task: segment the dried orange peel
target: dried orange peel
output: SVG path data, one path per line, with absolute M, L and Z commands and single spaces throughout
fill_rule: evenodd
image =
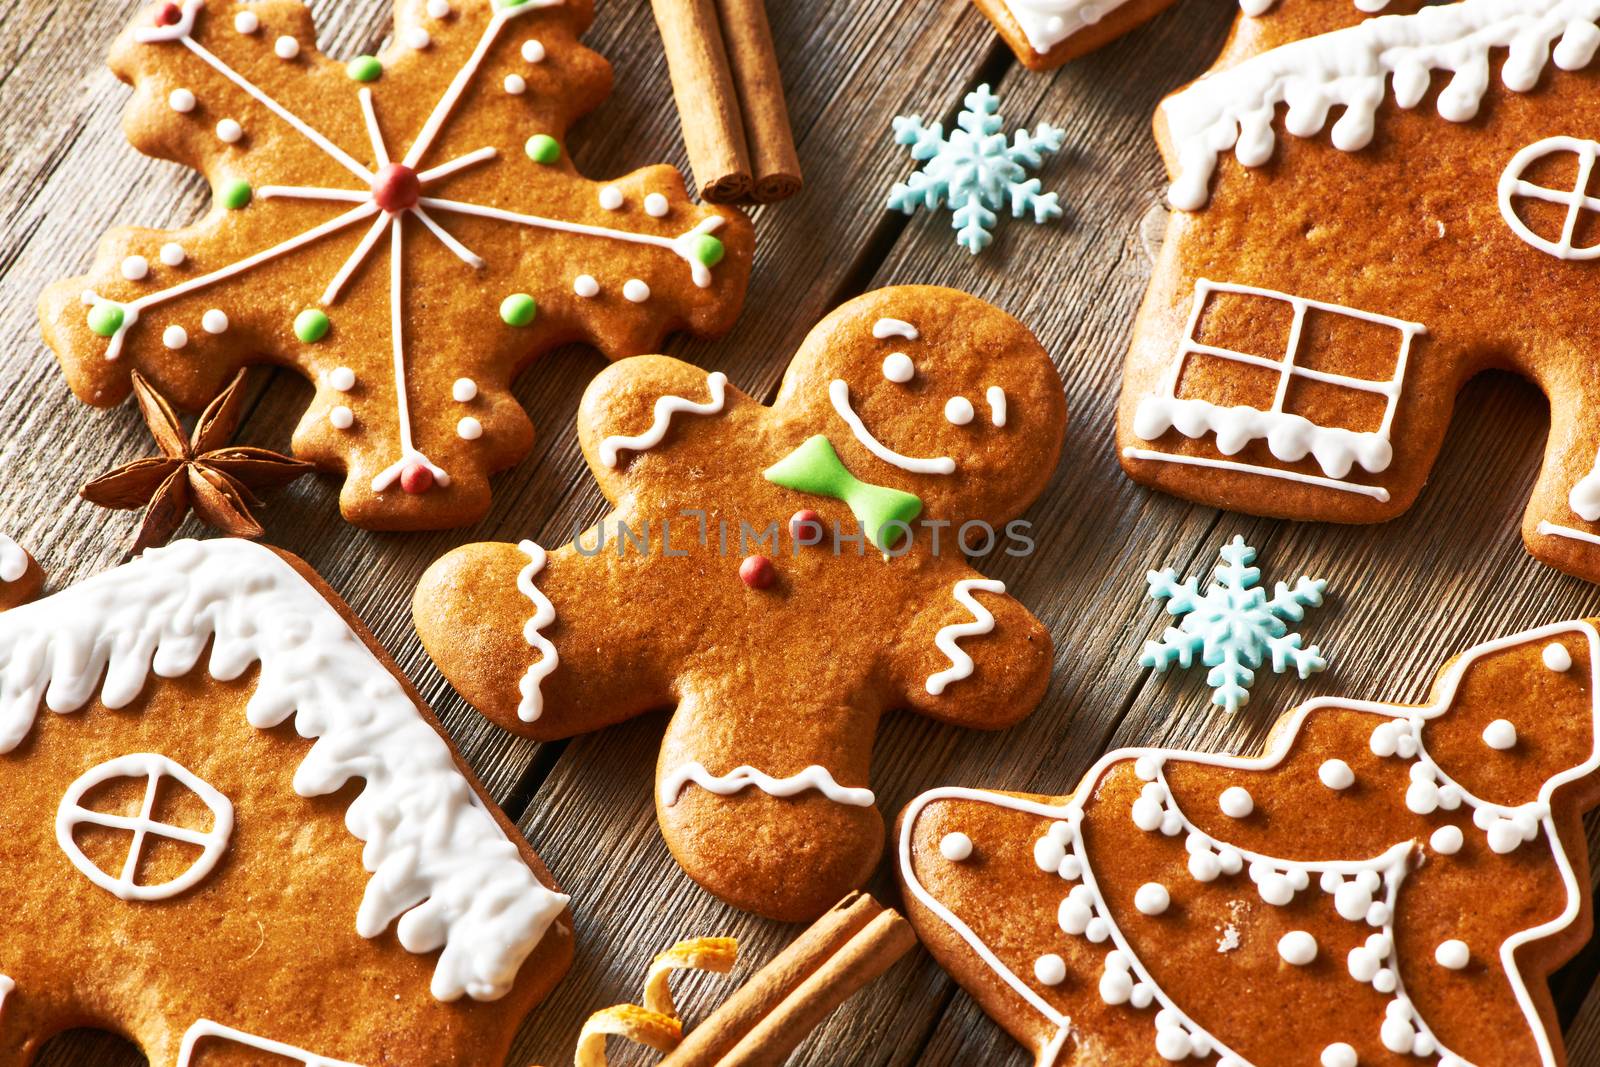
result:
M 676 1048 L 682 1037 L 682 1025 L 672 998 L 669 982 L 672 972 L 684 970 L 697 970 L 723 974 L 730 972 L 737 960 L 738 948 L 736 939 L 725 937 L 688 939 L 657 955 L 652 962 L 644 986 L 644 1006 L 625 1004 L 606 1008 L 591 1015 L 581 1029 L 574 1061 L 577 1067 L 608 1067 L 605 1048 L 607 1036 L 619 1036 L 665 1053 Z

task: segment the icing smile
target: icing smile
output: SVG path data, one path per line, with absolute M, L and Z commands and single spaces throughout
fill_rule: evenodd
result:
M 829 394 L 833 407 L 841 419 L 849 426 L 857 440 L 875 456 L 888 463 L 914 473 L 948 475 L 956 470 L 955 461 L 948 457 L 917 458 L 904 455 L 891 449 L 875 438 L 850 406 L 848 383 L 841 379 L 835 379 L 830 383 Z

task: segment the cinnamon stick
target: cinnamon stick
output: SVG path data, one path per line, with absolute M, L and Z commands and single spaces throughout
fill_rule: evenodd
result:
M 722 204 L 747 198 L 752 188 L 751 166 L 743 119 L 714 0 L 652 0 L 653 13 L 663 42 L 688 157 L 701 198 Z
M 752 178 L 751 198 L 757 203 L 771 203 L 795 195 L 802 186 L 801 171 L 785 101 L 778 61 L 763 0 L 715 0 L 734 84 L 742 112 L 745 137 L 749 149 Z

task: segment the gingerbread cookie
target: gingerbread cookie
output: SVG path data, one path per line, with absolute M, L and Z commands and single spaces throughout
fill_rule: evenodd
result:
M 243 540 L 181 541 L 35 603 L 0 614 L 0 784 L 7 830 L 0 861 L 6 907 L 0 919 L 0 1062 L 25 1064 L 45 1039 L 68 1026 L 94 1025 L 128 1035 L 154 1064 L 298 1062 L 325 1067 L 502 1063 L 521 1020 L 565 972 L 572 953 L 572 918 L 547 869 L 478 786 L 411 685 L 335 595 L 295 558 Z
M 134 147 L 203 172 L 216 193 L 212 212 L 182 230 L 118 229 L 102 239 L 91 274 L 50 287 L 41 300 L 43 330 L 78 398 L 101 407 L 120 403 L 136 367 L 187 411 L 203 407 L 244 363 L 270 361 L 298 368 L 317 390 L 293 438 L 298 456 L 345 476 L 340 509 L 351 522 L 378 529 L 436 528 L 475 522 L 489 507 L 488 474 L 519 461 L 530 449 L 533 427 L 508 390 L 513 376 L 547 348 L 581 339 L 614 358 L 651 350 L 670 329 L 713 335 L 730 327 L 742 300 L 754 241 L 749 223 L 737 210 L 692 205 L 676 170 L 657 165 L 605 183 L 579 177 L 563 145 L 567 127 L 605 97 L 610 72 L 602 59 L 576 42 L 592 16 L 590 0 L 398 0 L 393 44 L 343 64 L 317 53 L 311 16 L 298 0 L 185 0 L 146 8 L 114 46 L 110 65 L 135 91 L 123 124 Z
M 1458 388 L 1484 368 L 1509 368 L 1541 386 L 1551 402 L 1552 429 L 1521 532 L 1533 556 L 1578 576 L 1600 581 L 1600 426 L 1590 412 L 1600 397 L 1587 353 L 1600 344 L 1600 331 L 1578 294 L 1596 269 L 1593 207 L 1581 194 L 1598 145 L 1585 139 L 1600 15 L 1574 0 L 1468 0 L 1367 20 L 1340 4 L 1284 3 L 1264 18 L 1239 26 L 1213 73 L 1165 100 L 1156 118 L 1158 139 L 1172 175 L 1172 215 L 1126 364 L 1116 439 L 1124 467 L 1137 481 L 1204 503 L 1270 516 L 1345 522 L 1380 522 L 1404 512 L 1420 493 L 1440 448 Z M 1426 184 L 1415 181 L 1418 159 L 1432 167 Z
M 899 860 L 910 917 L 935 957 L 1019 1040 L 1037 1051 L 1039 1065 L 1207 1063 L 1344 1066 L 1396 1064 L 1557 1065 L 1566 1062 L 1545 978 L 1587 940 L 1591 898 L 1581 813 L 1599 801 L 1600 639 L 1591 620 L 1549 626 L 1478 646 L 1444 668 L 1427 705 L 1417 707 L 1333 698 L 1316 699 L 1281 719 L 1259 760 L 1162 749 L 1119 749 L 1100 760 L 1071 796 L 1052 798 L 954 788 L 932 790 L 909 804 L 899 823 Z
M 1060 453 L 1066 413 L 1060 378 L 1028 329 L 982 300 L 939 287 L 899 287 L 872 292 L 843 305 L 814 328 L 789 367 L 773 407 L 764 406 L 712 374 L 663 356 L 619 362 L 590 384 L 577 419 L 582 450 L 614 511 L 595 528 L 548 555 L 535 543 L 470 545 L 450 553 L 428 570 L 415 593 L 414 616 L 424 646 L 462 695 L 494 721 L 522 735 L 551 740 L 676 704 L 657 766 L 657 812 L 666 841 L 683 868 L 710 891 L 740 907 L 789 921 L 815 916 L 865 879 L 882 851 L 883 827 L 868 781 L 874 735 L 882 712 L 902 707 L 951 723 L 993 730 L 1029 713 L 1044 692 L 1053 655 L 1048 631 L 1019 604 L 966 563 L 961 552 L 1026 551 L 1011 520 L 1042 491 Z

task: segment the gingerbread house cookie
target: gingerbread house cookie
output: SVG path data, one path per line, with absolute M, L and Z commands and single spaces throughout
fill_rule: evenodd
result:
M 583 453 L 614 511 L 573 543 L 547 554 L 535 543 L 470 545 L 446 555 L 425 574 L 413 601 L 416 626 L 428 653 L 465 697 L 499 725 L 540 740 L 590 731 L 660 707 L 675 706 L 656 770 L 657 814 L 669 847 L 686 872 L 717 895 L 743 908 L 791 921 L 816 916 L 867 877 L 882 851 L 883 827 L 868 780 L 873 743 L 881 714 L 902 707 L 953 724 L 992 729 L 1015 723 L 1035 707 L 1048 681 L 1053 649 L 1046 628 L 962 555 L 1025 549 L 1008 524 L 1044 489 L 1061 447 L 1067 409 L 1059 378 L 1044 350 L 1021 323 L 979 299 L 941 287 L 898 287 L 865 294 L 833 312 L 804 340 L 770 408 L 739 392 L 722 376 L 658 355 L 620 362 L 601 374 L 586 392 L 577 423 Z
M 564 973 L 572 953 L 572 918 L 548 871 L 473 779 L 409 683 L 334 594 L 295 558 L 243 540 L 183 541 L 0 616 L 0 886 L 7 904 L 0 918 L 0 1062 L 26 1064 L 43 1041 L 67 1026 L 97 1026 L 129 1036 L 155 1065 L 302 1063 L 310 1067 L 502 1063 L 519 1022 Z
M 1439 451 L 1458 389 L 1479 370 L 1507 368 L 1539 385 L 1551 402 L 1551 431 L 1521 532 L 1536 558 L 1591 580 L 1600 580 L 1600 421 L 1592 415 L 1600 390 L 1592 371 L 1600 330 L 1580 294 L 1600 265 L 1589 173 L 1600 143 L 1589 140 L 1600 13 L 1574 0 L 1466 0 L 1366 20 L 1342 4 L 1284 2 L 1263 18 L 1241 23 L 1212 73 L 1165 100 L 1156 118 L 1157 137 L 1174 180 L 1168 198 L 1174 209 L 1126 364 L 1116 440 L 1124 468 L 1135 480 L 1200 502 L 1276 517 L 1371 523 L 1398 516 L 1417 498 Z
M 1280 720 L 1260 759 L 1150 748 L 1117 750 L 1101 759 L 1069 797 L 1047 797 L 956 788 L 936 789 L 915 799 L 900 817 L 898 860 L 910 919 L 941 964 L 1046 1067 L 1202 1062 L 1223 1065 L 1561 1065 L 1566 1059 L 1545 978 L 1588 939 L 1591 902 L 1582 813 L 1600 801 L 1600 639 L 1593 620 L 1555 624 L 1479 646 L 1448 664 L 1423 707 L 1329 698 L 1312 701 Z

